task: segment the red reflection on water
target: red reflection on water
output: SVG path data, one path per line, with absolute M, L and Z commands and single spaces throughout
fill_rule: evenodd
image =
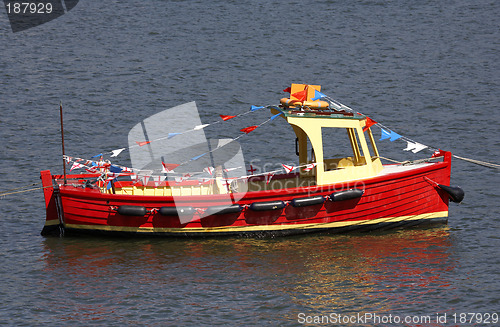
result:
M 231 238 L 188 240 L 140 240 L 79 238 L 45 239 L 45 279 L 41 282 L 48 292 L 49 303 L 65 320 L 92 319 L 109 319 L 109 315 L 124 316 L 118 312 L 144 309 L 152 298 L 166 305 L 192 308 L 203 307 L 206 300 L 213 301 L 208 295 L 204 299 L 203 294 L 216 294 L 219 302 L 211 304 L 218 307 L 226 305 L 232 310 L 238 310 L 238 303 L 231 303 L 230 299 L 241 294 L 251 298 L 255 294 L 274 295 L 291 319 L 296 319 L 297 308 L 314 312 L 389 312 L 396 313 L 409 306 L 414 307 L 429 302 L 429 296 L 439 302 L 440 290 L 451 289 L 449 275 L 456 265 L 449 257 L 451 242 L 447 228 L 425 230 L 410 230 L 380 234 L 332 235 L 318 235 L 273 239 L 253 239 Z M 58 296 L 63 291 L 69 293 Z M 58 298 L 65 299 L 62 304 Z

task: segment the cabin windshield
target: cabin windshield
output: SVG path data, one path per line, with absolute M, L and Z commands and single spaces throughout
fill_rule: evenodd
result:
M 359 139 L 356 135 L 356 131 L 352 128 L 327 128 L 323 127 L 322 132 L 324 163 L 325 172 L 348 166 L 358 166 L 366 164 L 365 155 L 362 148 L 359 143 Z M 371 157 L 371 153 L 367 154 Z

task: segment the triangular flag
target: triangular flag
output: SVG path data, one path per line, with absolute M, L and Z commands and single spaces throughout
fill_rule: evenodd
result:
M 419 143 L 417 143 L 416 142 L 415 147 L 412 151 L 414 153 L 416 153 L 426 148 L 427 148 L 427 146 Z
M 120 153 L 126 149 L 127 148 L 122 148 L 120 149 L 112 150 L 112 154 L 111 157 L 115 157 L 119 155 Z
M 173 172 L 173 168 L 174 169 L 180 165 L 178 164 L 164 163 L 162 160 L 162 173 L 164 173 Z
M 407 141 L 407 147 L 403 150 L 407 151 L 411 151 L 410 150 L 414 153 L 416 153 L 426 148 L 427 148 L 427 146 L 416 142 L 411 142 Z
M 285 169 L 286 173 L 290 173 L 292 171 L 296 169 L 296 167 L 289 165 L 282 164 L 283 168 Z
M 304 91 L 297 92 L 291 95 L 296 98 L 297 98 L 297 100 L 302 102 L 306 100 L 307 96 L 307 89 L 302 90 Z
M 275 119 L 279 116 L 282 115 L 284 115 L 284 112 L 280 112 L 280 113 L 273 115 L 270 119 L 271 121 Z
M 381 136 L 380 140 L 382 140 L 387 139 L 391 137 L 391 133 L 388 131 L 382 128 L 381 129 Z
M 310 171 L 311 170 L 315 167 L 316 167 L 317 163 L 310 163 L 312 164 L 308 164 L 302 169 L 306 172 Z
M 326 97 L 326 95 L 316 90 L 315 89 L 315 93 L 314 98 L 310 99 L 313 101 L 319 100 L 320 99 Z
M 215 168 L 210 166 L 205 168 L 204 167 L 203 171 L 209 173 L 211 175 L 213 175 L 214 169 Z
M 75 161 L 70 169 L 71 172 L 72 170 L 84 167 L 84 165 L 76 162 Z
M 245 128 L 244 128 L 239 131 L 246 133 L 247 134 L 251 132 L 257 128 L 259 126 L 250 126 Z
M 202 157 L 208 153 L 207 151 L 206 153 L 204 153 L 200 155 L 194 157 L 189 160 L 192 161 L 193 161 L 198 159 Z
M 173 132 L 175 133 L 168 133 L 167 139 L 170 139 L 176 136 L 177 135 L 183 134 L 181 133 L 177 133 Z
M 198 125 L 193 128 L 193 130 L 199 130 L 204 128 L 210 125 L 211 124 L 201 124 L 203 125 Z
M 151 141 L 147 141 L 141 142 L 136 141 L 136 142 L 139 146 L 143 146 L 147 144 L 151 143 Z
M 226 121 L 235 117 L 237 116 L 225 115 L 218 115 L 223 119 L 221 120 Z
M 283 93 L 284 92 L 290 93 L 291 91 L 291 87 L 286 87 L 288 88 L 283 89 Z
M 98 154 L 94 156 L 90 157 L 93 158 L 99 157 L 103 155 L 101 152 L 100 154 Z
M 403 148 L 404 151 L 408 151 L 412 149 L 414 144 L 414 143 L 407 141 L 407 146 L 404 150 Z
M 251 107 L 251 111 L 254 111 L 264 108 L 263 106 L 256 106 L 252 105 Z
M 366 132 L 372 125 L 377 124 L 377 122 L 368 117 L 366 119 L 366 124 L 364 128 L 363 127 L 363 132 Z
M 390 140 L 392 142 L 402 137 L 402 136 L 398 134 L 393 131 L 391 131 Z

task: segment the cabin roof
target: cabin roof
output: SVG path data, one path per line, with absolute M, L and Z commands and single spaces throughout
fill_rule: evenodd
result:
M 285 117 L 310 118 L 344 119 L 361 120 L 366 119 L 366 116 L 361 114 L 344 111 L 328 110 L 302 110 L 293 108 L 287 109 L 275 107 L 273 108 L 283 112 Z

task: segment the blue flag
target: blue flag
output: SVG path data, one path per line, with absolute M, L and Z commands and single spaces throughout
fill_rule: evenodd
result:
M 254 111 L 264 108 L 263 106 L 256 106 L 252 105 L 251 107 L 251 111 Z
M 402 137 L 402 136 L 392 131 L 391 130 L 390 141 L 392 142 Z
M 95 155 L 90 158 L 94 158 L 99 157 L 103 155 L 102 153 Z
M 168 133 L 168 138 L 167 136 L 168 139 L 172 138 L 177 135 L 179 135 L 182 133 Z
M 204 153 L 200 155 L 194 157 L 189 160 L 192 161 L 193 161 L 198 159 L 202 157 L 208 153 L 207 151 L 206 153 Z
M 326 97 L 326 95 L 316 90 L 315 89 L 315 94 L 314 98 L 310 99 L 314 101 L 315 101 L 320 99 Z
M 118 173 L 122 172 L 122 168 L 119 167 L 115 165 L 111 165 L 109 168 L 109 171 L 113 173 Z
M 280 113 L 273 115 L 270 119 L 271 121 L 275 119 L 279 116 L 284 114 L 284 112 L 280 112 Z
M 391 136 L 391 132 L 388 131 L 382 128 L 381 129 L 381 136 L 380 140 L 389 139 Z

